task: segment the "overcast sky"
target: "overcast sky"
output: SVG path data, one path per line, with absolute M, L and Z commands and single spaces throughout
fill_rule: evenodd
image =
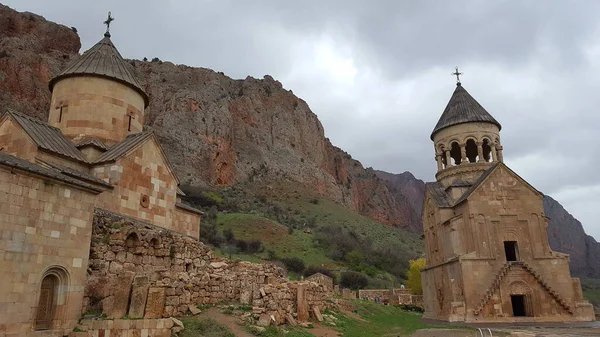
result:
M 506 163 L 539 190 L 555 198 L 582 223 L 588 233 L 600 239 L 600 223 L 597 213 L 600 208 L 600 64 L 600 1 L 341 1 L 222 0 L 120 1 L 10 0 L 1 2 L 21 11 L 31 11 L 61 24 L 77 27 L 85 51 L 103 37 L 105 14 L 110 10 L 116 19 L 111 26 L 112 39 L 125 58 L 158 57 L 175 63 L 210 68 L 235 78 L 272 76 L 308 103 L 324 125 L 327 138 L 367 166 L 396 173 L 408 170 L 424 181 L 433 181 L 436 167 L 430 134 L 454 89 L 456 81 L 450 74 L 458 64 L 463 73 L 462 84 L 503 126 L 501 133 Z

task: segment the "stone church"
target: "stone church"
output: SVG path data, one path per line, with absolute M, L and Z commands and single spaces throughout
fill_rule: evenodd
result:
M 434 146 L 437 165 L 436 181 L 426 184 L 423 212 L 423 220 L 427 265 L 422 272 L 425 309 L 424 318 L 443 321 L 475 323 L 480 322 L 565 322 L 594 320 L 593 306 L 583 299 L 580 281 L 570 276 L 568 255 L 552 251 L 549 246 L 547 234 L 548 219 L 544 215 L 541 193 L 504 164 L 500 135 L 501 125 L 458 82 L 457 86 L 431 135 Z
M 144 110 L 150 101 L 148 95 L 114 45 L 108 29 L 104 37 L 49 82 L 52 97 L 47 124 L 16 111 L 3 109 L 0 120 L 0 270 L 2 274 L 0 292 L 0 335 L 21 336 L 42 330 L 69 332 L 80 318 L 89 257 L 94 209 L 100 209 L 144 222 L 198 240 L 201 212 L 181 203 L 182 191 L 178 188 L 179 180 L 155 136 L 150 132 L 143 132 Z

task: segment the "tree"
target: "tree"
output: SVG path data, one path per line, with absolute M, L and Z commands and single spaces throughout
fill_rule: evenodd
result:
M 368 284 L 368 280 L 366 276 L 357 272 L 349 271 L 341 274 L 340 286 L 348 288 L 355 290 L 365 288 Z
M 406 273 L 407 279 L 407 286 L 411 289 L 411 293 L 415 295 L 422 295 L 423 293 L 421 277 L 421 271 L 426 265 L 426 258 L 417 258 L 419 259 L 409 261 L 410 266 Z

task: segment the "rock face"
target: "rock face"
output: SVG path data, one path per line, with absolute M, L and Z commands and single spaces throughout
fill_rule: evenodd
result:
M 375 172 L 378 177 L 385 181 L 389 191 L 392 193 L 396 202 L 401 208 L 407 227 L 412 231 L 422 233 L 423 231 L 421 215 L 422 215 L 423 198 L 425 190 L 425 183 L 421 180 L 415 178 L 413 174 L 408 171 L 400 174 L 394 174 L 376 170 Z
M 150 105 L 146 113 L 145 126 L 156 133 L 185 186 L 208 187 L 246 182 L 267 183 L 274 180 L 293 181 L 380 222 L 422 233 L 420 216 L 424 184 L 409 173 L 392 174 L 367 168 L 325 138 L 322 125 L 306 103 L 269 76 L 259 79 L 249 77 L 243 80 L 236 80 L 208 69 L 176 65 L 169 62 L 147 62 L 132 60 L 131 64 L 150 97 Z M 78 36 L 72 28 L 50 22 L 35 14 L 18 12 L 0 4 L 0 110 L 12 108 L 43 120 L 47 119 L 50 100 L 48 81 L 62 69 L 79 51 L 81 44 Z M 549 228 L 551 245 L 555 250 L 570 253 L 574 275 L 600 277 L 600 261 L 594 258 L 600 251 L 600 245 L 584 233 L 581 225 L 556 203 L 546 203 L 547 215 L 552 218 Z
M 550 218 L 548 229 L 548 234 L 550 246 L 553 250 L 569 254 L 570 256 L 570 267 L 572 275 L 600 278 L 600 261 L 597 259 L 600 254 L 600 244 L 592 237 L 586 234 L 580 222 L 569 213 L 555 200 L 545 195 L 544 202 L 545 215 Z
M 72 57 L 76 56 L 81 46 L 79 36 L 70 28 L 46 20 L 42 17 L 31 13 L 19 13 L 0 3 L 0 108 L 8 107 L 24 112 L 41 119 L 47 119 L 51 95 L 48 86 L 49 79 L 65 67 Z

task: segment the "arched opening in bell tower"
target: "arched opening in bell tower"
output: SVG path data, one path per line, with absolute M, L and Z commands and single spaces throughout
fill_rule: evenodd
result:
M 459 144 L 457 143 L 459 142 L 453 142 L 451 145 L 450 155 L 454 162 L 454 165 L 460 165 L 461 163 L 461 149 Z
M 483 142 L 482 146 L 483 158 L 485 162 L 491 162 L 491 149 L 490 142 L 488 139 L 484 139 Z
M 465 148 L 466 152 L 466 156 L 469 162 L 472 163 L 476 163 L 478 159 L 478 151 L 477 146 L 475 140 L 471 139 L 468 139 L 466 143 L 466 147 Z

